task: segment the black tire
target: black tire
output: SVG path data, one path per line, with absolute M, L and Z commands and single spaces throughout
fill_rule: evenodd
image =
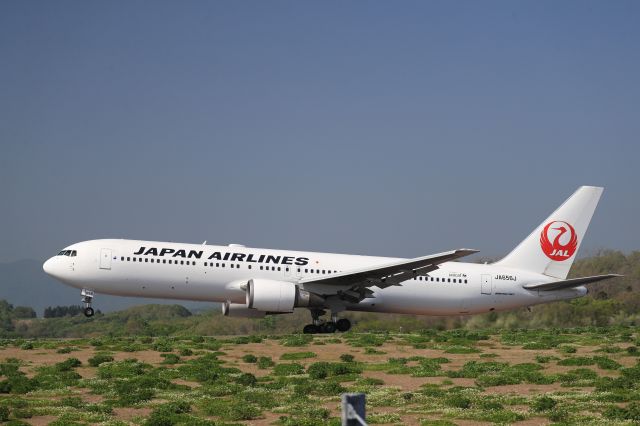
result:
M 313 324 L 309 324 L 304 326 L 303 331 L 304 334 L 315 334 L 319 332 L 319 331 L 317 326 Z
M 334 333 L 336 330 L 336 324 L 332 322 L 326 322 L 322 327 L 322 332 L 325 333 Z
M 92 317 L 94 314 L 94 309 L 90 307 L 88 307 L 84 309 L 84 315 L 87 317 Z
M 345 318 L 341 318 L 343 319 L 339 319 L 336 323 L 336 326 L 337 330 L 341 332 L 345 332 L 349 330 L 351 327 L 351 322 L 347 319 Z

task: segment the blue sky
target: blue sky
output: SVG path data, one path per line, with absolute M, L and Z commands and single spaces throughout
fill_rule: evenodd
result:
M 47 257 L 73 241 L 107 237 L 214 243 L 408 257 L 461 247 L 477 248 L 486 256 L 500 256 L 511 249 L 581 184 L 607 187 L 582 249 L 590 253 L 602 248 L 638 250 L 640 126 L 640 7 L 639 1 L 403 2 L 194 1 L 176 2 L 144 1 L 71 1 L 49 2 L 2 1 L 0 11 L 0 261 Z

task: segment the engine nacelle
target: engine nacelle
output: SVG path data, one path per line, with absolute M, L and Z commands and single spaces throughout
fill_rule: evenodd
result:
M 231 317 L 256 318 L 264 318 L 267 312 L 254 309 L 250 309 L 244 304 L 238 304 L 227 302 L 222 303 L 222 313 L 224 316 Z
M 324 304 L 324 298 L 316 294 L 301 289 L 295 284 L 290 282 L 261 279 L 252 279 L 248 281 L 246 291 L 246 306 L 249 308 L 267 312 L 293 312 L 294 307 L 322 307 Z

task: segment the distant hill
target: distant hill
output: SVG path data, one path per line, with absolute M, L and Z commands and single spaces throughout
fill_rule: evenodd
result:
M 0 299 L 6 299 L 15 306 L 31 306 L 36 312 L 38 317 L 42 317 L 44 309 L 49 306 L 63 306 L 80 304 L 80 290 L 64 285 L 45 274 L 42 268 L 42 261 L 36 260 L 22 260 L 9 263 L 0 263 Z M 149 303 L 162 304 L 173 304 L 177 301 L 152 299 L 122 297 L 103 295 L 97 295 L 94 301 L 94 308 L 107 312 L 122 310 L 132 306 Z M 189 302 L 179 301 L 183 305 L 193 311 L 214 308 L 217 304 L 201 302 Z

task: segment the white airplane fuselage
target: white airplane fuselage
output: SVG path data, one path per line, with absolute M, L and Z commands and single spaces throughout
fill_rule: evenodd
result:
M 301 288 L 326 296 L 336 292 L 333 286 L 306 285 L 301 280 L 321 277 L 403 260 L 394 258 L 251 248 L 234 245 L 226 246 L 200 245 L 134 240 L 103 239 L 76 243 L 64 249 L 75 254 L 54 256 L 44 263 L 45 271 L 67 285 L 110 295 L 220 302 L 246 303 L 246 283 L 253 278 L 295 283 Z M 523 284 L 551 282 L 555 279 L 546 275 L 494 264 L 480 264 L 457 262 L 444 262 L 435 270 L 386 288 L 371 287 L 372 295 L 358 302 L 344 302 L 344 310 L 427 315 L 449 315 L 472 314 L 506 310 L 560 300 L 573 299 L 587 294 L 587 288 L 582 286 L 550 292 L 524 289 Z

